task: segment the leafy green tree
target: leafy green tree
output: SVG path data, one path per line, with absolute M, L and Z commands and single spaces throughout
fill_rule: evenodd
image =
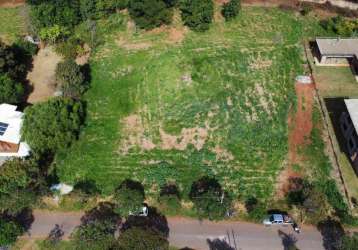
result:
M 0 213 L 15 214 L 30 206 L 35 202 L 37 197 L 37 193 L 39 189 L 43 183 L 43 180 L 39 172 L 37 165 L 27 160 L 15 159 L 6 162 L 2 165 L 0 173 Z
M 16 242 L 17 237 L 21 235 L 23 232 L 23 228 L 15 222 L 6 220 L 1 218 L 0 219 L 0 248 L 2 247 L 9 246 Z
M 207 218 L 211 220 L 217 220 L 222 219 L 230 208 L 232 201 L 228 194 L 223 191 L 219 183 L 215 179 L 207 177 L 203 177 L 197 181 L 192 184 L 191 190 L 189 196 L 193 202 L 198 214 L 199 218 Z
M 137 26 L 143 29 L 151 29 L 162 25 L 171 23 L 173 12 L 171 8 L 169 8 L 163 0 L 129 0 L 128 8 L 130 16 L 135 22 Z
M 342 239 L 342 243 L 339 249 L 340 250 L 353 250 L 357 249 L 358 243 L 358 233 L 356 232 L 355 231 L 352 235 L 346 234 Z
M 55 76 L 57 82 L 60 86 L 64 96 L 74 98 L 80 98 L 82 94 L 86 89 L 85 82 L 85 78 L 80 66 L 72 59 L 68 59 L 58 64 L 56 70 Z
M 22 135 L 25 140 L 35 152 L 42 153 L 54 153 L 58 150 L 68 147 L 78 136 L 84 117 L 84 111 L 82 103 L 66 98 L 55 98 L 43 103 L 39 103 L 25 109 L 25 115 L 22 130 Z
M 111 248 L 114 242 L 114 234 L 117 229 L 117 226 L 120 221 L 120 217 L 113 210 L 113 205 L 109 203 L 101 203 L 95 208 L 86 213 L 81 219 L 82 224 L 77 229 L 72 236 L 73 241 L 76 249 L 106 250 Z
M 119 187 L 115 192 L 114 196 L 114 200 L 116 204 L 116 211 L 120 214 L 125 217 L 129 216 L 132 213 L 136 213 L 141 210 L 144 200 L 145 197 L 143 188 L 141 184 L 137 182 L 135 182 L 131 180 L 125 180 Z
M 142 249 L 151 250 L 169 250 L 169 244 L 166 238 L 159 234 L 149 229 L 144 229 L 137 227 L 133 227 L 121 233 L 118 239 L 118 241 L 114 248 L 118 250 L 144 250 Z
M 182 19 L 185 25 L 189 26 L 192 30 L 197 31 L 203 31 L 208 30 L 213 18 L 214 12 L 214 5 L 213 0 L 198 0 L 194 1 L 190 0 L 183 0 L 180 7 Z
M 223 4 L 222 10 L 222 14 L 226 21 L 228 21 L 236 17 L 239 13 L 241 6 L 240 0 L 231 0 L 228 2 Z
M 22 84 L 17 82 L 13 80 L 6 74 L 0 74 L 0 103 L 8 103 L 13 104 L 20 103 L 23 99 L 25 91 L 25 90 Z
M 24 55 L 19 55 L 20 50 L 16 50 L 13 46 L 8 46 L 2 42 L 0 40 L 0 74 L 8 74 L 8 76 L 14 80 L 23 80 L 23 79 L 26 74 L 26 67 L 25 63 L 21 60 L 23 56 Z
M 45 27 L 41 29 L 39 34 L 41 39 L 49 42 L 53 44 L 59 40 L 60 39 L 62 39 L 68 36 L 70 33 L 68 29 L 66 27 L 55 24 L 54 26 L 49 27 Z

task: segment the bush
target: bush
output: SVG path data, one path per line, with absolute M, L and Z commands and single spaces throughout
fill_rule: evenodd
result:
M 266 209 L 264 205 L 255 197 L 251 196 L 252 197 L 248 197 L 245 202 L 245 207 L 247 211 L 249 218 L 255 221 L 261 221 L 262 219 L 266 214 Z
M 0 218 L 0 248 L 2 247 L 9 246 L 14 243 L 16 242 L 17 237 L 21 235 L 23 232 L 23 228 L 15 222 L 5 220 L 5 219 Z
M 25 79 L 27 71 L 26 62 L 26 60 L 24 60 L 24 55 L 23 55 L 21 50 L 20 50 L 15 46 L 11 46 L 11 47 L 6 45 L 2 42 L 0 40 L 0 74 L 8 74 L 8 76 L 12 79 L 16 81 L 21 81 Z
M 166 210 L 170 213 L 171 213 L 175 214 L 179 212 L 181 208 L 181 203 L 179 197 L 175 195 L 171 194 L 167 194 L 159 197 L 159 202 L 164 210 Z
M 152 29 L 160 26 L 164 24 L 170 24 L 172 19 L 173 12 L 171 8 L 169 8 L 163 0 L 130 0 L 128 7 L 129 13 L 131 17 L 135 22 L 137 26 L 143 29 Z
M 81 67 L 72 59 L 68 59 L 58 64 L 56 70 L 55 74 L 57 83 L 59 84 L 64 97 L 68 97 L 72 98 L 79 99 L 86 89 L 85 81 L 85 77 L 81 70 Z
M 203 177 L 197 181 L 192 184 L 191 190 L 189 196 L 193 202 L 199 217 L 200 218 L 207 218 L 211 220 L 218 220 L 223 218 L 231 207 L 231 199 L 222 189 L 219 183 L 215 179 L 207 177 Z
M 20 83 L 13 80 L 6 74 L 1 74 L 0 72 L 0 103 L 4 103 L 17 104 L 22 102 L 25 93 L 25 89 L 23 85 Z
M 31 57 L 37 54 L 38 50 L 38 46 L 37 45 L 30 42 L 22 38 L 18 38 L 15 43 L 22 51 L 26 53 L 27 56 L 31 56 Z
M 70 32 L 66 27 L 55 24 L 54 26 L 49 27 L 45 27 L 40 30 L 39 35 L 41 39 L 50 43 L 53 44 L 60 40 L 61 38 L 62 40 L 65 39 L 70 33 Z
M 54 153 L 59 150 L 68 147 L 77 138 L 84 119 L 84 111 L 82 103 L 66 98 L 53 98 L 46 102 L 36 104 L 25 109 L 25 113 L 22 130 L 22 135 L 25 140 L 30 146 L 33 151 L 40 153 Z
M 183 0 L 180 7 L 182 19 L 185 25 L 186 25 L 195 31 L 203 31 L 208 30 L 213 18 L 214 12 L 214 4 L 212 0 L 198 0 L 194 1 L 190 0 Z
M 122 216 L 127 217 L 131 214 L 134 214 L 141 210 L 144 200 L 145 196 L 144 194 L 144 190 L 142 186 L 139 182 L 137 182 L 130 180 L 125 180 L 119 187 L 115 192 L 114 196 L 114 200 L 116 205 L 116 211 Z
M 301 4 L 301 8 L 300 13 L 304 16 L 308 15 L 313 9 L 313 7 L 311 3 L 303 2 Z
M 222 14 L 226 21 L 228 21 L 236 17 L 239 13 L 241 7 L 240 0 L 230 0 L 230 1 L 224 4 L 222 8 Z
M 56 52 L 61 55 L 66 59 L 75 59 L 79 54 L 82 48 L 83 44 L 80 40 L 73 37 L 72 37 L 68 39 L 67 40 L 57 44 L 56 47 Z
M 331 19 L 321 21 L 321 25 L 324 29 L 328 31 L 344 37 L 349 37 L 358 35 L 358 20 L 352 20 L 344 18 L 340 17 L 342 16 L 336 16 L 338 17 L 329 18 Z

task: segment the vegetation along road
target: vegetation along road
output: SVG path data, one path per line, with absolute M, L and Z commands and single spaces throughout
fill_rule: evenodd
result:
M 173 217 L 168 219 L 168 223 L 170 231 L 169 240 L 171 245 L 179 247 L 191 247 L 198 250 L 211 248 L 209 246 L 225 245 L 240 249 L 260 249 L 273 250 L 280 249 L 291 242 L 297 240 L 297 246 L 299 249 L 314 250 L 324 249 L 321 233 L 315 228 L 310 226 L 303 227 L 301 234 L 295 234 L 291 227 L 266 227 L 257 224 L 245 222 L 219 222 L 201 221 L 185 218 Z M 50 212 L 37 210 L 33 212 L 34 220 L 28 235 L 24 236 L 26 238 L 38 239 L 47 237 L 50 231 L 54 228 L 56 224 L 61 225 L 66 237 L 70 235 L 74 228 L 80 224 L 80 220 L 83 214 L 79 212 Z

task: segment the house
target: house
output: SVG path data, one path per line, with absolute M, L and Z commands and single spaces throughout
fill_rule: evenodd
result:
M 22 124 L 23 114 L 22 112 L 16 111 L 17 106 L 6 104 L 0 104 L 0 157 L 24 157 L 29 155 L 30 149 L 26 142 L 21 142 L 21 137 L 20 133 Z
M 315 56 L 315 61 L 316 65 L 321 66 L 351 66 L 353 72 L 358 82 L 358 38 L 316 38 L 315 45 L 313 53 Z
M 353 168 L 358 176 L 358 138 L 357 134 L 358 128 L 358 99 L 345 99 L 344 101 L 348 112 L 342 112 L 340 119 L 340 124 L 341 130 L 346 142 L 346 146 L 347 152 L 353 164 Z

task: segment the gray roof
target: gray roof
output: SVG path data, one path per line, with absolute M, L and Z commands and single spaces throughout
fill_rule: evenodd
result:
M 358 134 L 358 99 L 345 99 L 344 101 L 346 105 L 347 109 L 353 124 L 356 131 Z
M 321 55 L 342 56 L 349 56 L 353 57 L 354 56 L 358 57 L 358 38 L 316 38 L 316 42 L 320 51 Z

